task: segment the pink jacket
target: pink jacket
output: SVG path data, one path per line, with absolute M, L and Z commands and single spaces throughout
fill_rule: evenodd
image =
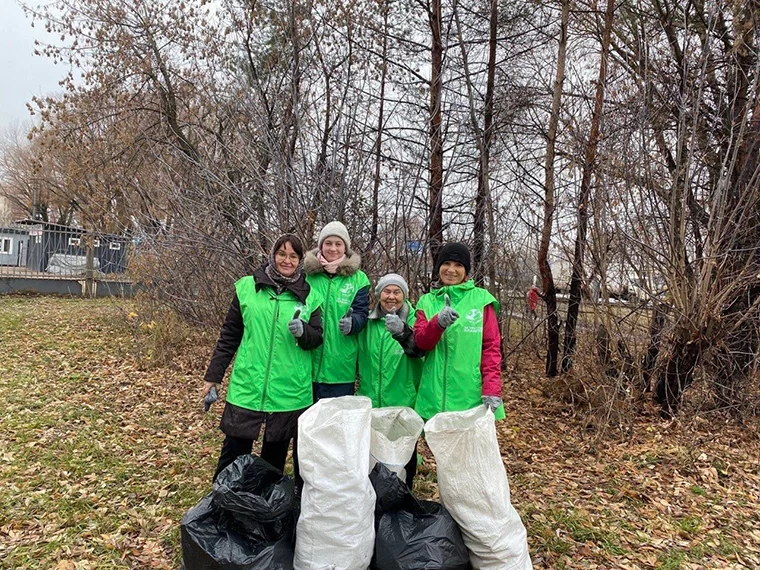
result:
M 499 327 L 494 307 L 488 304 L 484 309 L 482 350 L 481 355 L 482 395 L 501 397 L 501 339 Z M 445 329 L 438 325 L 437 314 L 428 322 L 423 311 L 417 311 L 414 329 L 414 340 L 418 348 L 429 352 L 435 347 L 441 338 Z

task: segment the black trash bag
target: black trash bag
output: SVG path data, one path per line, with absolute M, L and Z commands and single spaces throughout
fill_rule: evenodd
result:
M 295 505 L 294 483 L 291 478 L 283 475 L 280 471 L 258 456 L 247 454 L 238 458 L 218 475 L 213 486 L 213 502 L 233 518 L 241 534 L 252 540 L 267 542 L 276 541 L 293 532 L 294 528 L 293 509 Z
M 460 529 L 449 513 L 439 502 L 417 500 L 402 481 L 384 465 L 378 463 L 369 476 L 377 494 L 376 513 L 376 537 L 375 550 L 371 566 L 372 570 L 470 570 L 468 551 L 463 541 Z
M 376 498 L 375 514 L 378 516 L 386 512 L 401 510 L 413 511 L 417 508 L 419 503 L 409 490 L 405 482 L 400 479 L 397 475 L 389 470 L 386 465 L 378 462 L 370 473 L 369 478 L 375 490 Z
M 295 503 L 292 480 L 258 457 L 247 455 L 239 458 L 218 475 L 214 491 L 205 497 L 185 515 L 181 523 L 181 539 L 184 570 L 293 570 L 295 519 Z
M 236 531 L 234 519 L 213 503 L 213 494 L 209 494 L 187 513 L 181 522 L 181 544 L 184 570 L 293 570 L 294 542 L 291 538 L 284 538 L 275 542 L 258 542 L 250 540 Z

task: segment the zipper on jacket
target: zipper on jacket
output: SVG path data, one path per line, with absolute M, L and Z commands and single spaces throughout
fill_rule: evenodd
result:
M 378 369 L 378 407 L 383 407 L 382 400 L 382 390 L 383 368 L 383 361 L 384 351 L 385 335 L 383 330 L 381 330 L 380 343 L 380 353 Z
M 448 343 L 446 339 L 442 339 L 444 340 L 444 359 L 443 382 L 442 411 L 446 411 L 447 388 L 448 368 Z
M 442 411 L 446 411 L 447 388 L 448 366 L 448 340 L 447 338 L 443 338 L 444 344 L 444 358 L 443 381 Z M 445 330 L 444 332 L 444 337 L 445 337 Z
M 314 374 L 315 381 L 319 381 L 319 375 L 320 375 L 326 347 L 326 344 L 323 342 L 320 353 L 319 363 L 317 369 L 315 376 Z M 330 302 L 330 293 L 333 280 L 328 277 L 328 286 L 327 293 L 325 297 L 326 304 Z M 322 315 L 327 315 L 327 311 L 328 307 L 326 306 Z M 323 321 L 323 328 L 326 329 L 325 323 Z
M 267 364 L 261 401 L 261 411 L 264 411 L 269 377 L 271 370 L 273 353 L 274 343 L 274 338 L 276 330 L 276 325 L 279 315 L 279 299 L 275 298 L 274 300 L 275 304 L 275 309 L 270 330 L 269 347 L 269 351 Z

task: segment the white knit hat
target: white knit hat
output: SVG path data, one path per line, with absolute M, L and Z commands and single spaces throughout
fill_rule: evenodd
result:
M 341 238 L 345 244 L 347 253 L 351 248 L 351 241 L 347 229 L 344 224 L 338 221 L 331 221 L 323 227 L 319 234 L 318 241 L 318 249 L 321 249 L 323 242 L 327 237 L 334 236 Z
M 408 298 L 408 285 L 404 278 L 400 275 L 395 273 L 390 273 L 380 278 L 375 288 L 375 293 L 379 295 L 383 289 L 391 285 L 397 285 L 403 292 L 405 298 Z

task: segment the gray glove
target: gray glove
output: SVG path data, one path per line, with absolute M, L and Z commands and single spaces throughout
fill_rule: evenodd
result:
M 292 319 L 288 323 L 288 328 L 290 332 L 294 337 L 299 338 L 304 334 L 304 327 L 303 322 L 300 318 L 301 309 L 297 309 Z
M 483 405 L 485 405 L 490 411 L 494 412 L 501 406 L 503 402 L 501 398 L 497 396 L 483 396 L 482 399 Z
M 396 308 L 393 308 L 390 313 L 385 316 L 385 327 L 388 332 L 392 335 L 397 335 L 401 334 L 404 330 L 404 322 L 396 313 Z
M 451 308 L 451 303 L 449 295 L 445 293 L 445 306 L 438 314 L 438 324 L 444 329 L 448 328 L 452 324 L 457 320 L 459 316 L 458 313 Z
M 353 309 L 349 307 L 349 309 L 345 316 L 339 320 L 339 328 L 340 332 L 344 335 L 348 335 L 351 331 L 352 327 L 352 315 Z
M 215 386 L 212 386 L 209 391 L 204 398 L 204 412 L 208 412 L 211 406 L 214 402 L 218 400 L 218 394 Z

